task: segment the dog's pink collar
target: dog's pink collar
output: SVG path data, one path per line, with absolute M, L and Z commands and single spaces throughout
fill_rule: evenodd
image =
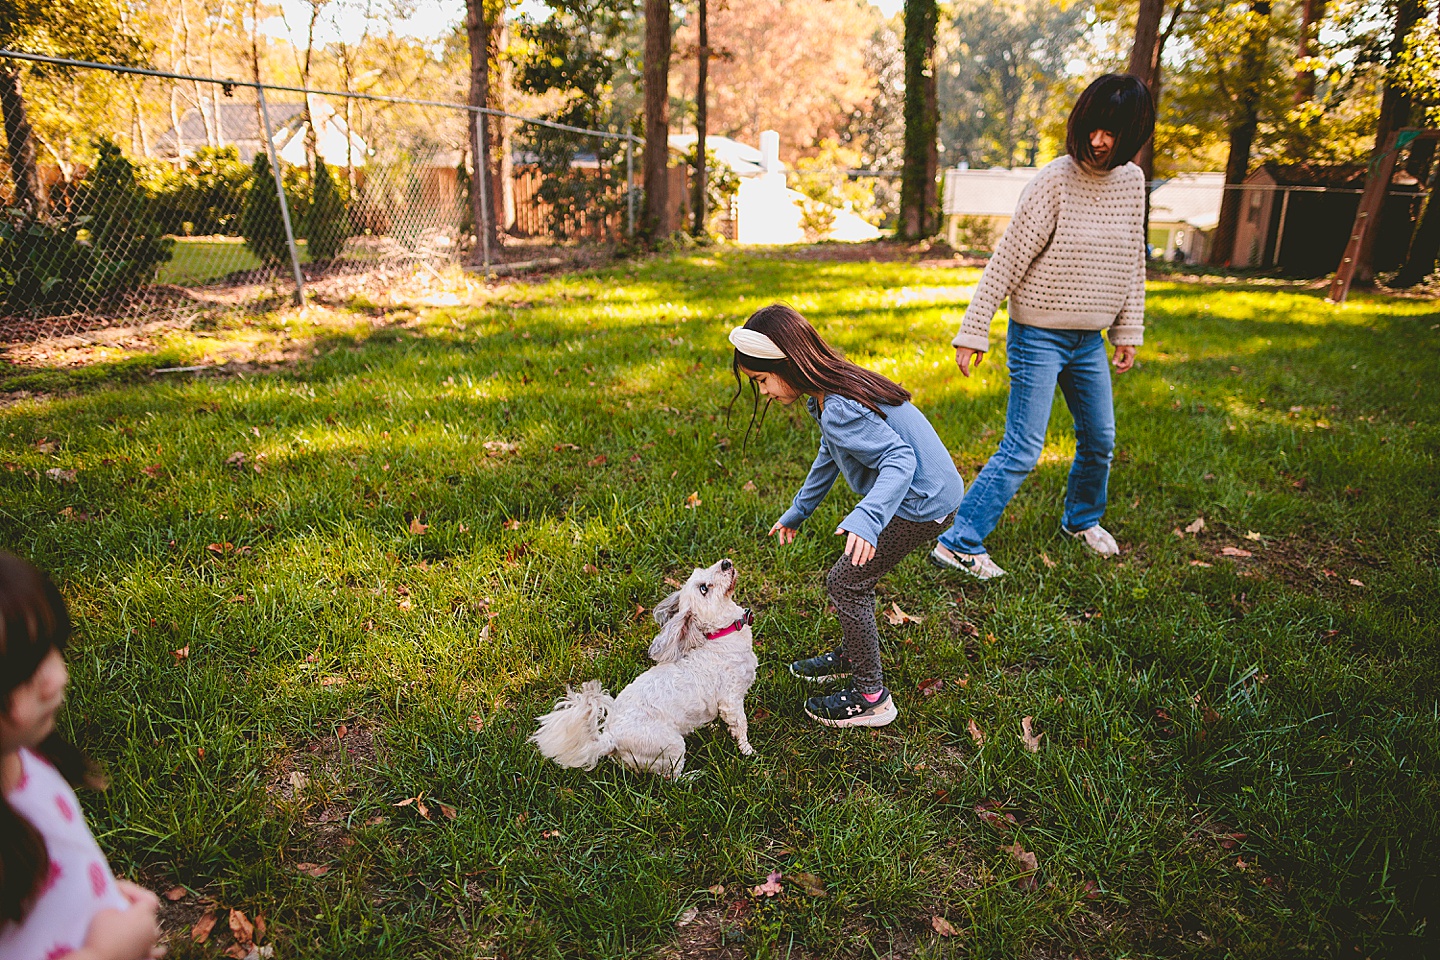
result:
M 741 617 L 726 627 L 714 632 L 705 634 L 706 640 L 715 640 L 737 632 L 754 623 L 753 613 L 749 608 L 745 608 Z

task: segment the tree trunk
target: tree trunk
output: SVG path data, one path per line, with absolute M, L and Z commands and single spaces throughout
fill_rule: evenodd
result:
M 497 212 L 497 232 L 509 232 L 513 227 L 516 219 L 513 162 L 509 145 L 510 121 L 505 117 L 491 116 L 491 129 L 492 175 L 490 179 L 493 201 L 491 209 Z M 508 24 L 505 18 L 505 4 L 496 0 L 491 0 L 488 8 L 490 47 L 489 53 L 491 66 L 488 106 L 499 112 L 506 110 L 506 94 L 509 89 L 509 65 L 502 55 L 508 44 Z
M 938 232 L 941 221 L 941 206 L 938 192 L 939 170 L 938 113 L 938 72 L 934 67 L 934 47 L 932 43 L 931 54 L 931 68 L 925 76 L 925 104 L 927 123 L 931 132 L 926 141 L 926 160 L 923 181 L 923 209 L 924 235 L 929 236 Z
M 476 225 L 476 245 L 471 258 L 479 263 L 488 250 L 491 256 L 498 247 L 498 236 L 492 190 L 482 194 L 479 182 L 481 171 L 485 173 L 488 189 L 493 185 L 491 154 L 491 131 L 486 114 L 470 111 L 469 125 L 475 173 L 471 191 L 472 216 Z M 489 31 L 484 0 L 467 0 L 466 30 L 470 60 L 468 104 L 473 107 L 486 107 L 490 98 L 489 69 Z
M 645 0 L 644 104 L 645 120 L 643 167 L 643 184 L 644 202 L 641 221 L 642 233 L 654 241 L 670 231 L 668 183 L 668 80 L 671 39 L 669 0 Z
M 1392 132 L 1408 125 L 1412 106 L 1412 99 L 1406 90 L 1395 83 L 1393 77 L 1387 79 L 1384 87 L 1376 129 L 1376 137 L 1369 168 L 1372 176 L 1377 167 L 1380 154 Z M 1406 39 L 1425 13 L 1425 0 L 1400 0 L 1397 4 L 1394 30 L 1388 47 L 1390 64 L 1395 64 L 1403 50 Z M 1367 285 L 1373 282 L 1375 274 L 1373 264 L 1375 247 L 1379 231 L 1372 226 L 1364 231 L 1356 257 L 1353 285 Z M 1383 215 L 1385 201 L 1382 196 L 1380 211 L 1376 217 L 1376 225 Z
M 1303 61 L 1311 56 L 1316 32 L 1325 15 L 1326 0 L 1304 0 L 1297 52 L 1297 60 Z M 1296 87 L 1293 97 L 1293 103 L 1298 106 L 1314 98 L 1316 86 L 1315 72 L 1303 63 L 1296 74 Z
M 1435 269 L 1440 255 L 1440 168 L 1437 168 L 1430 181 L 1428 198 L 1411 242 L 1406 261 L 1392 282 L 1392 286 L 1404 288 L 1419 284 Z
M 1150 91 L 1157 114 L 1159 109 L 1161 64 L 1164 45 L 1173 31 L 1184 5 L 1184 0 L 1178 0 L 1167 28 L 1162 32 L 1160 28 L 1166 0 L 1140 0 L 1136 29 L 1128 64 L 1128 72 L 1142 81 Z M 1154 179 L 1154 144 L 1153 137 L 1143 144 L 1133 161 L 1142 169 L 1147 184 Z M 1145 234 L 1148 238 L 1150 207 L 1149 192 L 1147 188 L 1145 207 Z
M 933 177 L 931 157 L 935 151 L 937 124 L 928 87 L 934 76 L 934 56 L 938 14 L 936 0 L 904 0 L 904 46 L 905 92 L 903 111 L 905 129 L 902 165 L 899 232 L 902 237 L 917 239 L 934 231 L 927 199 L 935 194 L 933 182 L 927 185 L 927 177 Z
M 28 119 L 22 86 L 22 66 L 13 60 L 0 63 L 0 103 L 7 142 L 7 156 L 15 189 L 12 205 L 36 219 L 45 213 L 47 205 L 46 191 L 38 167 L 34 134 Z
M 1255 18 L 1249 23 L 1237 85 L 1237 97 L 1232 111 L 1224 191 L 1219 218 L 1209 254 L 1209 264 L 1223 266 L 1231 262 L 1244 194 L 1240 187 L 1247 174 L 1250 154 L 1258 124 L 1258 113 L 1269 35 L 1270 0 L 1252 0 L 1251 11 Z
M 707 174 L 705 148 L 708 129 L 707 106 L 707 77 L 709 56 L 707 10 L 706 0 L 698 0 L 698 29 L 696 119 L 696 151 L 692 189 L 692 208 L 694 213 L 692 233 L 697 237 L 703 237 L 705 232 Z

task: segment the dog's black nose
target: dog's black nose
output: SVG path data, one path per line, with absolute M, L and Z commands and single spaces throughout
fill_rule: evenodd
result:
M 720 569 L 723 571 L 729 571 L 733 566 L 732 560 L 727 559 L 723 559 L 720 563 Z

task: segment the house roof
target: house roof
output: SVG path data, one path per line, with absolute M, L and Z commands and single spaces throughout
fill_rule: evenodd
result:
M 1270 181 L 1279 186 L 1338 188 L 1360 190 L 1364 188 L 1368 167 L 1363 164 L 1321 164 L 1305 161 L 1287 164 L 1272 161 L 1263 164 L 1246 178 L 1246 183 Z M 1395 186 L 1409 186 L 1420 187 L 1418 181 L 1401 167 L 1397 168 L 1390 182 Z
M 952 168 L 945 171 L 943 202 L 943 214 L 949 215 L 1012 216 L 1023 189 L 1038 172 L 1038 168 L 992 169 L 964 169 Z
M 221 101 L 217 115 L 222 142 L 260 144 L 264 139 L 260 131 L 256 105 L 252 103 Z M 180 135 L 186 145 L 204 145 L 207 141 L 206 122 L 199 109 L 191 107 L 182 114 L 179 124 Z M 297 122 L 304 109 L 303 103 L 266 102 L 270 122 L 277 133 L 293 122 Z M 176 127 L 171 127 L 156 140 L 156 150 L 163 154 L 174 154 L 176 147 Z M 210 104 L 206 103 L 206 112 L 210 113 Z
M 726 137 L 707 135 L 706 140 L 707 151 L 715 154 L 716 158 L 738 176 L 744 177 L 757 175 L 761 173 L 762 152 L 757 148 L 736 140 Z M 697 137 L 695 134 L 672 134 L 666 139 L 671 150 L 692 154 Z M 782 168 L 788 169 L 788 165 L 781 163 Z
M 1151 223 L 1183 223 L 1201 230 L 1212 230 L 1217 224 L 1224 191 L 1224 174 L 1212 172 L 1181 174 L 1160 183 L 1151 193 Z

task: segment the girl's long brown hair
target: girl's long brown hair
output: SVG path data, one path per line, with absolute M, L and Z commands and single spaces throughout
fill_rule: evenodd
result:
M 893 381 L 848 360 L 822 339 L 816 330 L 800 313 L 788 305 L 777 303 L 755 311 L 743 326 L 765 335 L 786 355 L 784 359 L 769 359 L 750 356 L 736 349 L 732 359 L 732 372 L 738 386 L 731 407 L 743 392 L 742 369 L 754 373 L 771 373 L 783 378 L 794 390 L 809 394 L 840 395 L 861 404 L 886 419 L 882 406 L 897 406 L 911 400 L 911 394 Z M 751 421 L 746 433 L 746 444 L 758 417 L 763 427 L 763 413 L 759 408 L 759 393 L 752 382 L 753 405 Z
M 0 710 L 9 713 L 13 692 L 31 679 L 52 650 L 64 651 L 72 628 L 65 602 L 49 578 L 28 561 L 0 551 Z M 44 842 L 37 830 L 0 795 L 0 925 L 22 921 L 29 911 L 42 879 L 48 874 L 50 863 Z M 52 734 L 38 749 L 72 785 L 95 784 L 87 760 L 58 734 Z

